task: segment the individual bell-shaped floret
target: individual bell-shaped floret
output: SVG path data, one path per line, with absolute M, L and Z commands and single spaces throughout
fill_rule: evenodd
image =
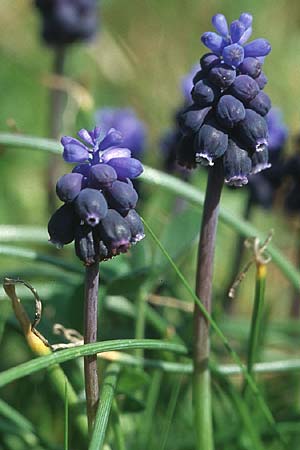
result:
M 89 153 L 87 147 L 78 140 L 75 138 L 68 136 L 64 136 L 61 140 L 64 149 L 63 152 L 63 157 L 65 161 L 70 163 L 79 162 L 77 163 L 86 162 L 89 158 Z
M 194 76 L 193 75 L 192 82 L 192 87 L 189 83 L 189 97 L 194 84 L 195 85 L 198 81 L 205 79 L 205 74 L 203 70 L 198 70 Z
M 211 109 L 211 107 L 208 107 L 200 109 L 193 105 L 182 112 L 179 117 L 179 124 L 181 129 L 184 134 L 194 134 L 199 130 L 203 123 L 208 113 Z
M 117 255 L 121 253 L 125 253 L 129 248 L 131 244 L 131 234 L 130 227 L 128 223 L 118 212 L 113 209 L 109 209 L 105 218 L 101 222 L 98 229 L 100 239 L 102 240 L 108 249 L 109 253 L 109 256 L 113 256 Z
M 236 77 L 236 70 L 232 68 L 232 67 L 228 65 L 223 63 L 220 63 L 211 68 L 207 76 L 208 80 L 215 85 L 223 89 L 225 89 L 229 87 L 234 81 Z
M 261 91 L 248 103 L 248 107 L 252 109 L 259 114 L 263 116 L 264 116 L 268 113 L 271 108 L 271 101 L 268 95 L 266 94 L 262 91 Z
M 248 57 L 243 60 L 243 62 L 238 66 L 238 70 L 242 73 L 241 74 L 247 75 L 251 77 L 256 79 L 261 73 L 262 64 L 261 63 L 257 58 L 252 57 Z
M 195 158 L 196 162 L 202 165 L 207 166 L 211 166 L 215 163 L 213 161 L 217 158 L 221 157 L 225 153 L 228 143 L 228 135 L 221 130 L 214 120 L 212 120 L 208 123 L 204 123 L 196 135 L 194 140 Z
M 66 203 L 57 210 L 51 217 L 48 224 L 48 231 L 50 238 L 50 242 L 59 248 L 61 248 L 65 245 L 70 243 L 74 240 L 76 227 L 79 225 L 80 219 L 75 213 L 73 205 L 69 203 Z
M 269 54 L 271 50 L 271 46 L 269 42 L 263 38 L 259 38 L 249 43 L 244 46 L 245 57 L 260 57 L 265 56 Z
M 219 63 L 220 63 L 220 57 L 214 53 L 208 53 L 204 55 L 203 55 L 200 60 L 201 70 L 202 68 L 203 73 L 207 73 L 212 67 Z
M 129 225 L 131 233 L 131 242 L 135 244 L 141 240 L 145 237 L 144 231 L 144 227 L 141 219 L 138 213 L 133 209 L 132 208 L 124 218 L 126 220 Z
M 220 99 L 217 105 L 216 110 L 216 116 L 221 125 L 226 128 L 232 128 L 239 122 L 245 118 L 245 109 L 243 103 L 234 97 L 230 95 L 223 95 Z
M 255 174 L 260 172 L 271 167 L 271 163 L 270 165 L 269 160 L 268 149 L 266 145 L 262 147 L 261 146 L 261 151 L 257 151 L 253 154 L 251 158 L 252 160 L 252 169 L 251 174 Z
M 107 191 L 106 196 L 110 207 L 115 209 L 122 214 L 126 214 L 130 209 L 134 209 L 136 205 L 138 198 L 138 194 L 132 186 L 126 182 L 121 181 L 117 180 L 112 184 L 111 188 Z
M 230 66 L 237 67 L 241 64 L 244 58 L 244 50 L 242 46 L 236 43 L 229 45 L 224 48 L 222 53 L 223 59 L 226 64 Z
M 192 169 L 196 167 L 196 151 L 194 147 L 194 138 L 195 134 L 191 135 L 183 136 L 179 142 L 177 148 L 177 161 L 179 165 L 184 167 L 187 169 Z
M 212 105 L 217 99 L 219 95 L 219 91 L 216 86 L 215 86 L 208 81 L 204 79 L 197 82 L 193 88 L 191 94 L 192 98 L 196 105 L 203 108 Z
M 248 183 L 248 177 L 251 171 L 252 165 L 251 159 L 249 158 L 248 154 L 245 150 L 240 148 L 233 140 L 229 139 L 228 146 L 223 158 L 224 171 L 225 183 L 231 186 L 240 187 Z
M 240 100 L 246 103 L 250 101 L 257 95 L 259 91 L 259 87 L 254 79 L 247 75 L 239 75 L 235 80 L 231 86 L 230 89 L 230 94 L 236 97 Z
M 247 149 L 259 152 L 264 150 L 265 147 L 268 143 L 267 139 L 268 135 L 268 130 L 266 120 L 260 115 L 254 111 L 250 109 L 245 109 L 246 113 L 245 117 L 242 121 L 238 123 L 237 127 L 239 140 Z
M 107 189 L 112 186 L 112 183 L 117 180 L 117 174 L 114 168 L 107 164 L 97 164 L 92 166 L 89 173 L 89 180 L 88 178 L 89 187 L 96 189 Z
M 109 160 L 109 165 L 113 167 L 116 172 L 119 179 L 123 180 L 127 178 L 133 179 L 138 177 L 143 171 L 143 167 L 139 160 L 138 160 L 134 158 L 113 158 Z
M 93 232 L 94 228 L 84 224 L 85 225 L 79 225 L 76 230 L 75 235 L 75 252 L 78 258 L 84 262 L 86 266 L 93 264 L 97 261 L 97 246 L 94 239 Z
M 213 32 L 206 32 L 201 36 L 201 40 L 203 44 L 207 47 L 213 52 L 219 55 L 220 55 L 222 51 L 225 44 L 223 38 L 217 34 Z
M 258 85 L 260 90 L 264 89 L 265 85 L 266 85 L 268 80 L 267 79 L 267 78 L 263 72 L 261 72 L 261 73 L 255 80 L 257 84 Z
M 227 38 L 229 35 L 229 30 L 226 18 L 223 14 L 218 13 L 212 17 L 212 23 L 215 28 L 220 35 L 225 38 Z
M 102 193 L 96 189 L 88 188 L 84 188 L 77 197 L 74 203 L 75 210 L 79 217 L 88 225 L 94 227 L 106 216 L 108 208 L 107 203 Z
M 66 202 L 72 202 L 77 196 L 81 190 L 83 186 L 83 175 L 79 173 L 69 173 L 62 176 L 57 182 L 56 187 L 56 191 L 57 195 L 61 201 Z

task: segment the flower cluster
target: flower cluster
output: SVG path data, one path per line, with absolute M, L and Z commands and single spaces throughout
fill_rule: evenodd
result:
M 109 259 L 114 256 L 127 251 L 131 245 L 136 243 L 144 237 L 143 225 L 139 216 L 135 210 L 138 198 L 137 193 L 133 187 L 131 180 L 139 176 L 143 170 L 141 163 L 132 157 L 130 149 L 121 147 L 122 135 L 116 129 L 111 129 L 102 137 L 99 127 L 91 131 L 83 129 L 78 132 L 78 136 L 81 140 L 66 136 L 61 139 L 64 161 L 71 163 L 78 163 L 70 173 L 63 175 L 57 182 L 56 191 L 59 198 L 64 204 L 54 213 L 49 222 L 48 227 L 51 242 L 59 247 L 70 243 L 75 239 L 75 250 L 78 257 L 87 265 L 93 264 L 94 262 Z
M 183 134 L 183 143 L 178 152 L 178 160 L 181 165 L 190 168 L 195 167 L 197 163 L 207 166 L 212 166 L 217 158 L 222 158 L 224 168 L 225 182 L 230 185 L 239 186 L 247 184 L 249 175 L 270 167 L 268 160 L 268 129 L 265 117 L 271 107 L 270 98 L 262 91 L 267 81 L 262 69 L 263 59 L 271 50 L 270 44 L 265 39 L 257 39 L 245 45 L 251 34 L 252 15 L 245 13 L 228 27 L 225 17 L 219 13 L 213 17 L 212 21 L 219 34 L 209 32 L 202 35 L 201 40 L 212 52 L 204 55 L 200 60 L 200 69 L 194 77 L 191 95 L 194 103 L 184 110 L 180 118 L 180 123 Z
M 96 32 L 98 24 L 97 15 L 97 0 L 35 0 L 35 4 L 41 14 L 43 21 L 42 35 L 45 42 L 50 45 L 61 45 L 70 44 L 79 41 L 83 41 L 90 40 Z
M 261 206 L 266 209 L 272 206 L 274 197 L 277 190 L 281 185 L 284 173 L 283 155 L 283 151 L 288 135 L 288 131 L 283 121 L 282 115 L 279 108 L 271 108 L 271 109 L 266 116 L 265 115 L 268 128 L 268 139 L 269 161 L 271 165 L 271 168 L 258 174 L 254 177 L 249 177 L 249 181 L 250 197 L 252 202 Z
M 112 128 L 117 129 L 122 134 L 123 138 L 122 146 L 130 149 L 134 157 L 140 158 L 144 152 L 147 135 L 146 125 L 140 120 L 139 120 L 132 108 L 107 108 L 98 109 L 95 116 L 96 122 L 102 130 L 107 132 Z

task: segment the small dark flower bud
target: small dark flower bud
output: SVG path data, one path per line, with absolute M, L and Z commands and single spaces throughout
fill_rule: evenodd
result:
M 56 191 L 57 195 L 61 201 L 66 202 L 72 202 L 77 196 L 81 190 L 83 186 L 83 176 L 79 173 L 69 173 L 62 176 L 57 182 L 56 187 Z
M 107 196 L 108 202 L 110 207 L 115 209 L 122 214 L 126 214 L 130 209 L 134 209 L 136 205 L 138 199 L 138 195 L 134 188 L 129 184 L 125 182 L 119 181 L 118 180 L 113 183 L 111 188 L 107 192 Z
M 97 256 L 96 245 L 93 234 L 93 228 L 89 226 L 85 225 L 79 225 L 76 230 L 75 235 L 75 250 L 77 257 L 81 260 L 88 266 L 96 262 L 97 260 Z
M 223 95 L 220 99 L 217 105 L 216 110 L 216 116 L 221 125 L 227 128 L 232 128 L 239 122 L 245 118 L 245 109 L 243 103 L 234 97 L 230 95 Z
M 181 129 L 183 133 L 188 135 L 196 133 L 202 125 L 208 113 L 211 109 L 211 107 L 207 107 L 202 109 L 194 106 L 191 106 L 181 113 L 178 119 Z
M 203 72 L 207 72 L 208 71 L 213 67 L 220 62 L 220 60 L 219 56 L 213 53 L 208 53 L 204 55 L 203 55 L 200 60 L 200 64 L 203 71 Z
M 89 173 L 89 177 L 88 182 L 89 182 L 89 186 L 95 189 L 106 189 L 112 186 L 112 183 L 117 180 L 117 174 L 113 167 L 107 164 L 97 164 L 92 166 Z
M 271 101 L 269 97 L 269 96 L 262 91 L 261 91 L 248 103 L 248 107 L 252 109 L 256 112 L 262 116 L 264 116 L 268 113 L 271 108 Z
M 131 236 L 130 227 L 127 221 L 116 211 L 112 209 L 109 209 L 107 214 L 101 222 L 99 226 L 99 234 L 101 239 L 107 247 L 109 251 L 109 256 L 114 256 L 119 254 L 124 253 L 129 249 L 131 240 Z
M 223 158 L 224 169 L 225 183 L 231 186 L 240 187 L 248 183 L 248 177 L 251 171 L 252 165 L 251 160 L 248 155 L 247 151 L 240 148 L 233 140 L 229 139 L 228 146 Z
M 196 163 L 195 154 L 196 152 L 194 146 L 194 135 L 190 135 L 192 136 L 183 136 L 178 144 L 177 149 L 177 160 L 179 165 L 184 167 L 188 169 L 192 169 L 196 167 Z
M 246 103 L 250 101 L 257 95 L 259 91 L 259 87 L 254 79 L 247 75 L 239 75 L 231 86 L 230 89 L 230 94 L 236 97 L 240 100 Z
M 89 188 L 84 188 L 77 197 L 74 203 L 75 209 L 76 212 L 83 221 L 87 224 L 93 227 L 97 225 L 106 215 L 108 210 L 107 203 L 102 193 L 95 189 Z
M 239 66 L 238 68 L 241 73 L 249 76 L 253 78 L 257 78 L 261 73 L 262 64 L 261 63 L 257 58 L 252 57 L 248 57 L 243 60 L 243 61 Z
M 89 172 L 91 168 L 91 165 L 87 163 L 83 163 L 76 166 L 72 169 L 72 173 L 77 173 L 82 174 L 86 179 L 89 175 Z
M 127 178 L 133 179 L 138 177 L 143 171 L 143 167 L 139 160 L 129 157 L 128 158 L 124 157 L 125 158 L 113 158 L 109 160 L 109 165 L 111 165 L 115 170 L 117 174 L 119 179 L 123 180 Z
M 248 149 L 259 152 L 263 150 L 267 143 L 268 130 L 266 120 L 260 115 L 254 111 L 250 109 L 245 109 L 246 113 L 245 117 L 242 121 L 238 123 L 237 127 L 238 133 L 238 137 L 242 144 Z
M 219 63 L 210 70 L 207 76 L 208 80 L 215 85 L 223 89 L 225 89 L 229 87 L 234 81 L 236 77 L 236 70 L 226 64 Z
M 80 220 L 78 216 L 76 215 L 72 204 L 67 203 L 60 207 L 52 216 L 49 221 L 48 226 L 48 231 L 50 238 L 50 242 L 57 246 L 58 248 L 62 248 L 65 245 L 70 243 L 74 240 L 76 227 L 79 225 Z
M 141 240 L 145 237 L 144 231 L 144 227 L 141 219 L 138 213 L 133 209 L 128 212 L 128 213 L 124 218 L 127 222 L 129 225 L 131 233 L 131 242 L 135 244 L 136 243 Z
M 192 80 L 193 84 L 194 85 L 201 80 L 203 80 L 205 77 L 204 72 L 201 70 L 199 70 L 194 76 Z
M 264 88 L 267 83 L 267 78 L 263 72 L 261 72 L 261 73 L 255 80 L 258 85 L 261 90 Z
M 219 95 L 219 90 L 212 84 L 208 81 L 204 79 L 197 82 L 193 88 L 191 92 L 192 99 L 194 100 L 195 104 L 196 104 L 200 107 L 206 107 L 212 105 Z
M 221 156 L 225 153 L 228 143 L 228 135 L 221 131 L 218 126 L 214 121 L 210 121 L 210 122 L 203 125 L 198 132 L 195 137 L 194 143 L 195 155 L 196 162 L 206 166 L 210 165 L 211 166 L 214 164 L 213 160 Z
M 267 146 L 263 146 L 261 150 L 259 151 L 254 152 L 254 153 L 251 158 L 252 160 L 252 169 L 251 174 L 255 174 L 260 172 L 271 167 L 271 163 L 270 165 L 269 160 L 268 150 Z

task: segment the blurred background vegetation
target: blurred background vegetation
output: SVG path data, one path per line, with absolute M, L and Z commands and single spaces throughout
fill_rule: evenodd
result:
M 253 37 L 264 37 L 272 43 L 272 51 L 266 60 L 264 70 L 269 80 L 266 90 L 275 105 L 280 106 L 290 133 L 287 152 L 294 153 L 293 137 L 300 131 L 300 3 L 296 0 L 233 1 L 169 0 L 101 0 L 100 29 L 96 39 L 90 45 L 75 45 L 68 51 L 66 67 L 68 98 L 62 124 L 63 134 L 74 134 L 78 128 L 93 128 L 95 109 L 105 106 L 132 106 L 148 126 L 149 138 L 144 163 L 161 168 L 160 139 L 171 123 L 174 112 L 182 100 L 180 85 L 181 79 L 205 51 L 199 39 L 202 32 L 213 29 L 210 22 L 212 14 L 223 12 L 229 20 L 233 20 L 246 10 L 254 15 Z M 22 0 L 2 0 L 0 22 L 1 85 L 0 130 L 48 137 L 48 104 L 51 67 L 53 57 L 52 50 L 44 46 L 39 37 L 39 18 L 30 1 Z M 48 220 L 47 193 L 44 180 L 49 156 L 32 150 L 8 149 L 0 147 L 1 194 L 0 199 L 1 224 L 40 226 L 46 230 Z M 35 443 L 19 438 L 0 416 L 0 449 L 60 448 L 63 434 L 63 402 L 54 398 L 42 372 L 8 386 L 2 393 L 5 400 L 31 420 L 39 431 Z M 51 330 L 53 323 L 58 322 L 81 331 L 82 311 L 82 276 L 41 264 L 36 270 L 36 264 L 3 254 L 0 258 L 1 277 L 7 274 L 22 277 L 41 289 L 41 295 L 45 303 L 42 330 L 51 341 L 55 340 Z M 155 250 L 148 236 L 145 241 L 129 255 L 103 265 L 105 287 L 102 291 L 106 311 L 100 317 L 100 339 L 134 337 L 133 317 L 129 310 L 137 292 L 142 291 L 145 278 L 134 275 L 123 282 L 119 277 L 156 261 L 152 259 Z M 159 234 L 189 280 L 193 285 L 199 212 L 188 204 L 184 213 L 173 215 L 176 198 L 156 187 L 143 186 L 139 210 Z M 236 350 L 245 351 L 254 289 L 254 271 L 250 271 L 238 292 L 234 316 L 224 318 L 222 305 L 229 301 L 226 294 L 237 236 L 229 227 L 220 223 L 217 244 L 215 280 L 215 314 Z M 270 324 L 265 335 L 263 359 L 298 356 L 299 322 L 288 317 L 294 288 L 271 263 L 268 272 L 265 321 Z M 184 376 L 155 374 L 160 401 L 157 408 L 148 448 L 164 449 L 161 436 L 167 429 L 164 417 L 169 399 L 174 397 L 180 384 L 180 395 L 166 448 L 187 450 L 193 447 L 192 413 L 190 403 L 190 387 Z M 296 262 L 300 219 L 288 217 L 282 212 L 280 195 L 273 211 L 255 210 L 253 221 L 260 231 L 275 230 L 274 242 L 290 260 Z M 277 418 L 299 427 L 300 409 L 298 379 L 293 375 L 287 378 L 274 377 L 274 389 L 266 382 L 263 387 Z M 7 299 L 2 293 L 0 306 L 2 370 L 31 358 L 31 354 L 19 332 Z M 145 373 L 138 390 L 128 387 L 130 374 L 124 382 L 127 399 L 122 420 L 129 449 L 140 448 L 135 440 L 136 431 L 143 420 L 147 403 L 147 391 L 156 389 L 149 374 Z M 238 439 L 233 438 L 239 429 L 238 419 L 225 416 L 236 407 L 224 400 L 224 393 L 216 383 L 215 396 L 218 449 L 241 449 L 254 448 L 246 435 Z M 156 306 L 154 310 L 165 326 L 162 336 L 171 326 L 189 345 L 191 334 L 191 314 Z M 152 293 L 190 300 L 172 273 L 164 263 L 149 284 Z M 45 231 L 45 244 L 19 242 L 21 246 L 35 249 L 80 266 L 69 248 L 59 251 L 49 247 Z M 240 215 L 247 195 L 246 191 L 224 189 L 223 206 Z M 81 362 L 73 362 L 65 367 L 78 393 L 82 391 Z M 203 191 L 206 177 L 204 169 L 193 175 L 192 183 Z M 147 337 L 162 337 L 152 323 L 145 328 Z M 217 340 L 214 344 L 215 358 L 227 360 Z M 293 434 L 290 442 L 294 449 L 299 448 L 299 430 Z M 122 301 L 111 295 L 124 296 L 129 309 L 122 312 Z M 266 448 L 274 448 L 271 437 L 266 436 Z M 185 245 L 182 249 L 177 243 L 182 239 Z M 137 398 L 131 400 L 131 388 Z

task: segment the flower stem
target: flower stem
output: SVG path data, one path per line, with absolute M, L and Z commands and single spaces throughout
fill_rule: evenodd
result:
M 213 450 L 212 420 L 210 378 L 210 374 L 208 364 L 210 350 L 209 329 L 209 324 L 207 320 L 201 312 L 199 306 L 195 303 L 194 312 L 194 345 L 193 360 L 194 364 L 193 381 L 193 393 L 195 429 L 197 434 L 197 440 L 196 449 L 201 450 Z M 204 306 L 209 313 L 211 312 L 211 298 L 212 288 L 213 266 L 216 232 L 218 219 L 219 205 L 224 179 L 223 172 L 222 160 L 218 159 L 209 171 L 204 205 L 199 245 L 196 278 L 196 295 L 201 299 Z
M 51 88 L 50 95 L 49 127 L 49 134 L 51 138 L 58 139 L 61 131 L 62 116 L 64 108 L 65 94 L 62 90 L 55 88 Z M 61 158 L 55 155 L 51 155 L 47 167 L 47 177 L 46 177 L 48 197 L 48 204 L 51 214 L 55 210 L 56 206 L 55 184 L 58 177 L 58 170 Z M 64 46 L 57 46 L 54 50 L 54 56 L 52 72 L 53 76 L 62 76 L 64 73 L 66 54 L 66 50 Z
M 98 298 L 99 274 L 99 263 L 97 262 L 86 268 L 85 289 L 84 323 L 84 343 L 86 344 L 98 341 L 97 340 L 97 320 Z M 85 386 L 87 407 L 87 412 L 89 431 L 91 433 L 99 397 L 99 390 L 97 368 L 97 354 L 84 357 Z

